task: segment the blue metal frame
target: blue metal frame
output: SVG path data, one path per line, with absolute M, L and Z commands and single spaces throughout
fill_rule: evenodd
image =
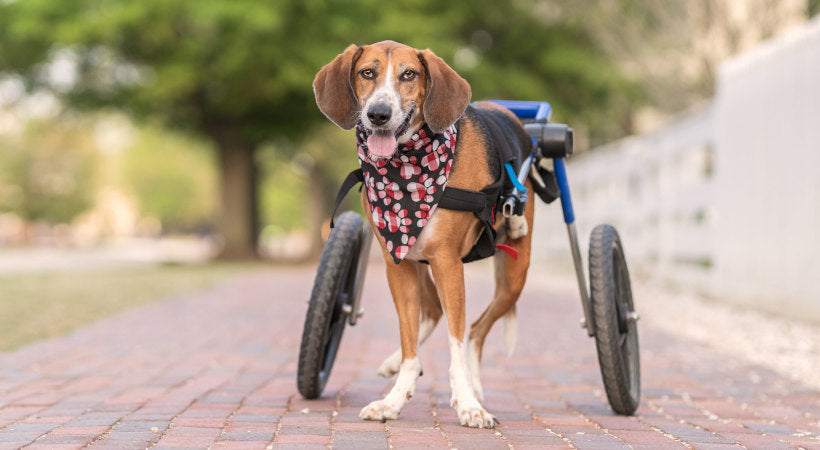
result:
M 564 158 L 553 158 L 553 163 L 554 171 L 559 188 L 561 204 L 565 223 L 569 225 L 575 222 L 574 211 L 569 187 Z
M 492 102 L 511 110 L 519 119 L 542 120 L 549 120 L 551 113 L 551 105 L 547 102 L 524 101 L 502 100 L 489 100 Z

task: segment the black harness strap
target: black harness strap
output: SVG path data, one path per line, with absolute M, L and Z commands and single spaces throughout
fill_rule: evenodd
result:
M 531 171 L 529 177 L 532 182 L 533 191 L 540 197 L 543 202 L 548 204 L 552 202 L 560 196 L 560 192 L 555 175 L 552 171 L 539 165 L 535 165 Z M 537 172 L 540 180 L 534 176 L 533 172 Z
M 342 184 L 337 195 L 331 215 L 330 228 L 335 228 L 334 218 L 335 219 L 336 212 L 339 206 L 352 187 L 363 182 L 364 178 L 362 169 L 358 168 L 350 172 L 345 179 Z
M 486 196 L 485 192 L 468 190 L 452 187 L 447 187 L 444 192 L 439 202 L 439 207 L 446 209 L 464 211 L 477 212 L 483 209 L 486 204 Z

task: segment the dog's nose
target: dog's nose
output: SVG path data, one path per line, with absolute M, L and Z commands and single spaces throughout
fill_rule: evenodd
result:
M 367 116 L 371 123 L 376 126 L 380 126 L 386 124 L 390 119 L 392 114 L 391 109 L 386 103 L 379 102 L 372 105 L 367 112 Z

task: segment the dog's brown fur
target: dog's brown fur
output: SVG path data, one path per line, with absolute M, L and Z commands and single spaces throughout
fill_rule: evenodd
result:
M 394 419 L 413 391 L 420 367 L 418 361 L 418 344 L 425 339 L 442 315 L 446 315 L 450 337 L 452 402 L 463 425 L 474 427 L 493 427 L 495 419 L 482 407 L 483 396 L 477 371 L 484 341 L 493 323 L 503 316 L 514 318 L 516 302 L 524 285 L 530 258 L 531 232 L 512 240 L 505 232 L 503 219 L 496 226 L 505 243 L 518 251 L 517 260 L 502 252 L 495 256 L 496 290 L 491 304 L 472 325 L 469 333 L 472 380 L 466 369 L 463 344 L 465 333 L 465 285 L 462 259 L 471 249 L 483 229 L 473 213 L 439 208 L 423 231 L 407 258 L 395 265 L 380 238 L 389 285 L 398 315 L 401 341 L 401 358 L 388 358 L 379 370 L 382 375 L 400 374 L 386 399 L 375 401 L 362 410 L 361 417 L 375 420 Z M 352 45 L 319 71 L 314 82 L 317 104 L 325 115 L 342 128 L 351 129 L 362 116 L 370 98 L 385 83 L 393 83 L 400 99 L 399 113 L 406 113 L 415 107 L 408 134 L 418 129 L 426 122 L 437 133 L 459 121 L 455 160 L 447 185 L 464 189 L 479 190 L 494 182 L 498 174 L 490 173 L 487 150 L 491 144 L 478 125 L 465 116 L 459 120 L 468 105 L 471 94 L 469 84 L 430 50 L 419 50 L 389 41 L 361 47 Z M 419 74 L 409 80 L 383 80 L 386 73 L 403 76 L 408 70 Z M 480 103 L 474 106 L 479 110 L 498 109 L 513 117 L 512 113 L 492 103 Z M 529 202 L 524 213 L 528 229 L 532 230 L 533 202 Z M 362 204 L 365 211 L 370 211 L 363 191 Z M 420 336 L 420 321 L 425 324 L 424 335 Z M 370 227 L 379 235 L 369 214 Z M 429 261 L 429 269 L 423 264 L 421 260 Z M 398 141 L 406 140 L 406 133 Z

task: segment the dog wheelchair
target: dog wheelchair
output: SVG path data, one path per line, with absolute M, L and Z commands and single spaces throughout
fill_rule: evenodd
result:
M 547 123 L 552 108 L 547 102 L 493 101 L 514 112 L 533 140 L 533 151 L 521 164 L 517 175 L 509 165 L 507 171 L 516 188 L 503 200 L 502 210 L 506 217 L 523 209 L 528 193 L 523 184 L 533 168 L 538 168 L 542 158 L 551 158 L 565 222 L 583 309 L 581 325 L 595 341 L 603 383 L 611 407 L 617 414 L 630 415 L 637 409 L 640 399 L 640 371 L 637 326 L 638 315 L 635 311 L 629 275 L 621 242 L 616 229 L 609 225 L 598 225 L 591 232 L 588 259 L 589 289 L 586 279 L 578 242 L 574 213 L 564 159 L 573 153 L 573 132 L 567 125 Z M 317 399 L 323 390 L 333 366 L 346 324 L 355 325 L 364 312 L 361 306 L 361 293 L 373 233 L 360 215 L 352 211 L 345 211 L 337 218 L 323 252 L 314 284 L 304 325 L 297 371 L 298 392 L 306 399 Z

